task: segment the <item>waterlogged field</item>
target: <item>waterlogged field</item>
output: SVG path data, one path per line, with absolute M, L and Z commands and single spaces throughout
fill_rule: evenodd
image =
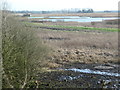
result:
M 27 28 L 28 28 L 34 32 L 38 40 L 42 41 L 42 44 L 50 48 L 51 53 L 47 54 L 45 59 L 41 66 L 37 69 L 38 71 L 36 76 L 36 80 L 37 84 L 31 83 L 30 87 L 47 88 L 119 88 L 120 86 L 120 72 L 118 69 L 120 68 L 118 58 L 119 60 L 118 49 L 118 32 L 119 34 L 118 24 L 117 20 L 110 20 L 99 22 L 69 22 L 59 21 L 55 22 L 49 21 L 39 21 L 38 18 L 32 19 L 30 19 L 22 17 L 17 17 L 21 23 L 22 22 L 25 26 Z M 111 13 L 105 14 L 107 13 L 101 14 L 103 13 L 95 14 L 80 14 L 82 15 L 76 14 L 78 15 L 72 14 L 71 16 L 75 16 L 94 17 L 115 17 L 117 16 L 116 12 L 115 14 Z M 54 18 L 55 15 L 50 14 L 46 14 L 42 15 L 37 14 L 32 16 L 42 17 L 46 17 L 51 16 L 50 17 Z M 70 14 L 66 15 L 58 15 L 58 14 L 55 16 L 66 16 L 70 18 Z
M 46 17 L 29 17 L 29 19 L 35 19 L 36 18 L 40 21 L 50 21 L 55 22 L 60 21 L 69 22 L 73 21 L 71 22 L 100 22 L 104 20 L 107 20 L 118 19 L 118 17 L 87 17 L 73 16 L 48 16 Z

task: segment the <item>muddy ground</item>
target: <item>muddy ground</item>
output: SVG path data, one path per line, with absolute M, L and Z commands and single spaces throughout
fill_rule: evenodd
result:
M 57 70 L 59 71 L 54 71 L 43 73 L 38 75 L 39 77 L 38 76 L 38 80 L 40 83 L 40 87 L 57 88 L 116 88 L 116 89 L 120 88 L 120 77 L 110 76 L 103 75 L 91 74 L 77 72 L 71 71 Z M 82 64 L 79 63 L 75 64 L 68 64 L 60 68 L 74 68 L 72 67 L 77 68 L 89 68 L 94 70 L 94 67 L 99 65 L 101 64 Z M 113 69 L 115 70 L 110 71 L 112 70 L 103 70 L 101 71 L 112 72 L 118 72 L 117 70 L 119 69 Z M 76 77 L 78 78 L 75 78 Z
M 71 53 L 68 50 L 67 53 L 63 54 L 63 52 L 61 53 L 62 52 L 58 50 L 59 53 L 56 55 L 55 53 L 55 56 L 52 56 L 52 61 L 51 61 L 44 66 L 48 67 L 42 71 L 46 71 L 45 72 L 39 73 L 37 78 L 38 78 L 39 85 L 40 89 L 41 87 L 46 88 L 105 88 L 109 89 L 113 88 L 114 89 L 119 90 L 120 86 L 120 76 L 112 76 L 112 74 L 120 74 L 120 69 L 119 71 L 120 65 L 117 61 L 119 60 L 117 58 L 115 63 L 115 61 L 114 61 L 116 57 L 115 54 L 106 53 L 106 55 L 102 52 L 103 53 L 98 53 L 98 56 L 96 57 L 90 53 L 88 53 L 85 55 L 86 52 L 80 52 L 81 53 L 80 56 L 74 56 L 73 54 L 73 57 L 68 55 Z M 94 72 L 99 72 L 98 74 L 92 73 L 83 73 L 87 69 L 88 71 L 91 70 Z M 65 70 L 67 69 L 78 69 L 82 70 L 84 71 L 83 72 L 79 72 L 70 70 Z M 79 52 L 78 52 L 77 50 L 76 55 L 78 55 Z M 108 74 L 107 75 L 103 73 L 110 73 Z M 99 74 L 100 72 L 104 74 Z M 89 59 L 92 58 L 93 56 L 93 59 Z M 91 54 L 90 56 L 88 55 Z M 95 53 L 94 51 L 93 53 Z
M 65 69 L 75 68 L 78 69 L 89 69 L 95 71 L 105 72 L 112 73 L 120 73 L 119 68 L 120 68 L 119 64 L 108 63 L 106 64 L 98 64 L 100 63 L 95 64 L 91 64 L 77 63 L 67 63 L 61 66 L 62 67 L 52 69 L 53 71 L 46 72 L 42 73 L 39 73 L 38 76 L 39 87 L 50 88 L 108 88 L 106 89 L 111 88 L 118 90 L 119 90 L 120 86 L 120 76 L 116 76 L 104 75 L 105 74 L 101 75 L 92 73 L 87 73 L 71 71 L 66 71 Z M 112 67 L 114 67 L 110 69 L 104 68 L 95 68 L 100 66 Z

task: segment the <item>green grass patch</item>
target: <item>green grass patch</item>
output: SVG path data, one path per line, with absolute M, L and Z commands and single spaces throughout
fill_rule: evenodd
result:
M 99 30 L 106 31 L 115 32 L 119 32 L 120 30 L 120 29 L 116 28 L 103 28 L 89 27 L 83 27 L 73 26 L 69 26 L 55 25 L 48 25 L 41 23 L 34 23 L 24 22 L 25 24 L 30 25 L 40 26 L 47 27 L 55 28 L 59 28 L 63 29 L 61 28 L 69 29 L 73 29 L 73 31 L 78 30 Z

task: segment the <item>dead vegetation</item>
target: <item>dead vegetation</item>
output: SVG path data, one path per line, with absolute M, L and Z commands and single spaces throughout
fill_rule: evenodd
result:
M 118 17 L 118 13 L 71 13 L 69 14 L 32 14 L 32 16 L 82 16 L 87 17 L 85 16 L 92 17 Z
M 115 20 L 107 20 L 100 22 L 43 22 L 43 24 L 52 25 L 56 25 L 69 26 L 75 26 L 82 27 L 80 26 L 86 27 L 90 27 L 103 28 L 118 28 L 118 20 L 117 19 Z M 39 23 L 40 23 L 40 22 L 39 21 Z
M 53 50 L 54 51 L 53 54 L 51 54 L 50 58 L 52 62 L 47 64 L 49 66 L 53 68 L 56 67 L 58 67 L 64 64 L 65 63 L 75 62 L 84 63 L 109 63 L 107 62 L 117 63 L 118 61 L 118 33 L 116 32 L 84 32 L 74 31 L 76 32 L 70 31 L 54 31 L 46 29 L 40 29 L 38 28 L 34 30 L 37 32 L 38 37 L 42 39 L 45 44 L 50 46 Z

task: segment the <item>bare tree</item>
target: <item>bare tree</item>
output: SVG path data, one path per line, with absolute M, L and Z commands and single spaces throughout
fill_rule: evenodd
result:
M 2 89 L 2 75 L 3 71 L 2 64 L 2 52 L 1 54 L 2 50 L 2 9 L 1 5 L 2 7 L 2 2 L 0 0 L 0 90 Z
M 8 5 L 7 2 L 2 3 L 3 6 L 2 7 L 2 48 L 3 66 L 3 72 L 4 70 L 3 77 L 3 88 L 22 88 L 29 87 L 29 84 L 34 83 L 37 69 L 42 61 L 43 61 L 45 56 L 47 56 L 48 51 L 47 49 L 44 45 L 40 44 L 40 40 L 39 42 L 36 37 L 30 28 L 26 27 L 26 25 L 20 23 L 17 19 L 10 15 L 10 14 L 7 8 L 8 8 L 7 5 Z

